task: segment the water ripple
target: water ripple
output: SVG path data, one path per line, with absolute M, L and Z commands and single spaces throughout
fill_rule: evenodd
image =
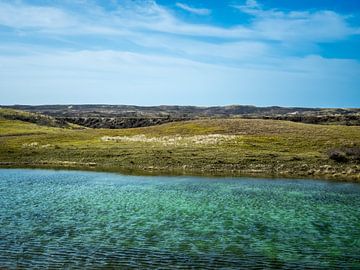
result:
M 183 177 L 138 177 L 99 173 L 29 170 L 0 170 L 0 268 L 17 269 L 65 269 L 97 269 L 101 268 L 132 269 L 339 269 L 360 269 L 360 185 L 307 180 L 213 179 Z

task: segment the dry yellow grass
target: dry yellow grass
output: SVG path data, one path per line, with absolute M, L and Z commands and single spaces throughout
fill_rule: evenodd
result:
M 78 130 L 63 128 L 46 127 L 20 121 L 0 119 L 0 166 L 16 166 L 73 168 L 143 173 L 166 173 L 228 175 L 252 175 L 259 176 L 325 178 L 360 181 L 360 166 L 358 161 L 352 160 L 342 163 L 329 159 L 328 150 L 341 147 L 355 147 L 360 145 L 360 127 L 311 125 L 283 121 L 246 119 L 213 119 L 171 123 L 152 127 L 117 130 L 103 129 L 90 129 Z

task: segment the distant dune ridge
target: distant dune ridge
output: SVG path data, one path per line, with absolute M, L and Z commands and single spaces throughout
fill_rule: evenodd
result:
M 260 107 L 244 105 L 218 106 L 209 107 L 187 106 L 144 106 L 122 105 L 42 105 L 38 106 L 20 105 L 2 106 L 5 108 L 15 109 L 33 113 L 37 113 L 52 117 L 52 122 L 56 125 L 65 125 L 71 123 L 86 127 L 97 128 L 110 128 L 114 129 L 123 128 L 142 127 L 162 124 L 172 122 L 208 118 L 237 118 L 264 119 L 285 120 L 297 122 L 317 124 L 360 125 L 360 108 L 305 108 L 295 107 L 291 108 L 274 106 L 270 107 Z

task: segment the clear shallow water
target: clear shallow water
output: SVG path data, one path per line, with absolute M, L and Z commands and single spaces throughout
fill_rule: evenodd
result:
M 299 268 L 319 268 L 360 269 L 360 184 L 305 180 L 226 179 L 186 177 L 147 177 L 85 172 L 36 170 L 0 170 L 0 268 L 69 268 L 73 269 L 110 268 L 198 269 Z

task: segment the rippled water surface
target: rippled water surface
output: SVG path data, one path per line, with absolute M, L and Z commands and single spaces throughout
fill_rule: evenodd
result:
M 138 268 L 170 269 L 181 268 L 207 269 L 290 268 L 319 268 L 360 269 L 360 184 L 305 180 L 230 179 L 183 177 L 146 177 L 84 172 L 35 170 L 5 170 L 0 170 L 0 268 L 61 268 L 82 269 L 117 268 L 121 269 Z

